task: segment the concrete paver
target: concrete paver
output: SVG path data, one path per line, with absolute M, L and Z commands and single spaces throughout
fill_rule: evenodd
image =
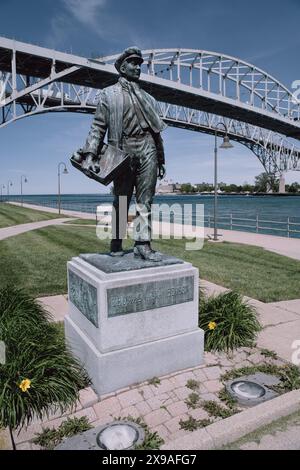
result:
M 0 241 L 16 235 L 41 228 L 54 225 L 58 225 L 62 224 L 67 221 L 72 220 L 68 218 L 57 218 L 59 219 L 54 219 L 42 221 L 23 224 L 13 226 L 0 229 Z
M 50 313 L 52 317 L 54 322 L 59 322 L 64 320 L 64 318 L 68 311 L 68 296 L 66 295 L 55 295 L 57 296 L 52 296 L 42 297 L 37 299 L 40 304 L 44 307 L 44 309 Z
M 291 362 L 293 353 L 296 349 L 292 347 L 294 346 L 296 340 L 300 342 L 300 318 L 299 320 L 273 326 L 268 327 L 262 330 L 259 334 L 257 343 L 258 347 L 263 348 L 269 349 L 275 351 L 279 357 Z
M 300 315 L 300 299 L 294 299 L 296 300 L 292 300 L 276 302 L 268 304 L 269 306 L 278 308 L 282 310 L 287 310 L 285 311 L 290 312 Z
M 95 214 L 91 213 L 76 211 L 62 209 L 60 214 L 71 216 L 75 218 L 79 218 L 86 219 L 95 220 Z M 46 206 L 37 205 L 24 203 L 23 206 L 31 209 L 45 212 L 54 213 L 58 213 L 58 212 L 57 208 L 54 208 Z M 10 202 L 8 203 L 14 205 L 18 205 L 20 206 L 21 204 L 17 202 Z
M 250 299 L 249 303 L 254 306 L 259 313 L 259 320 L 262 326 L 264 327 L 278 325 L 285 323 L 291 322 L 299 319 L 299 316 L 294 312 L 280 308 L 279 308 L 278 304 L 281 304 L 281 302 L 267 304 L 254 299 Z
M 298 260 L 300 260 L 300 239 L 283 237 L 246 232 L 226 230 L 221 229 L 220 232 L 222 235 L 222 240 L 228 242 L 252 245 L 261 247 L 269 251 Z M 205 228 L 205 234 L 206 236 L 211 233 L 211 229 Z

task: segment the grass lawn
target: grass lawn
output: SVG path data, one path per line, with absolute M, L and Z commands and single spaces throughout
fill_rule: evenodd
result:
M 61 217 L 67 217 L 62 215 L 40 211 L 22 207 L 20 206 L 3 203 L 0 203 L 0 228 L 21 224 L 46 220 L 53 219 Z
M 219 244 L 205 243 L 204 248 L 198 251 L 184 251 L 184 240 L 163 240 L 154 242 L 155 247 L 163 252 L 182 258 L 199 268 L 200 277 L 207 280 L 238 291 L 244 295 L 267 302 L 299 298 L 300 270 L 300 262 L 274 253 L 265 251 L 261 248 L 224 242 Z M 10 282 L 26 289 L 32 294 L 37 296 L 66 293 L 67 289 L 66 280 L 66 264 L 72 257 L 85 252 L 107 252 L 109 248 L 109 240 L 102 241 L 96 238 L 94 227 L 53 226 L 18 235 L 0 242 L 0 285 Z M 124 247 L 132 247 L 132 241 L 127 240 Z

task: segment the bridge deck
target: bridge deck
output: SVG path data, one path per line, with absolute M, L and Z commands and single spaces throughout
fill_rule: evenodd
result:
M 224 116 L 265 128 L 300 140 L 300 122 L 280 114 L 247 104 L 241 101 L 180 83 L 153 75 L 141 74 L 141 85 L 159 101 L 175 104 Z M 16 50 L 16 70 L 18 74 L 42 78 L 49 77 L 55 60 L 55 72 L 71 69 L 60 81 L 95 88 L 103 88 L 117 81 L 117 74 L 112 64 L 105 64 L 95 60 L 44 48 L 0 37 L 0 72 L 12 72 L 12 53 Z

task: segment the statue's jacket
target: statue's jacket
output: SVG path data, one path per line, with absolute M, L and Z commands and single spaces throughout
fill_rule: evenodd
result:
M 103 143 L 106 132 L 107 132 L 107 136 L 108 144 L 121 148 L 122 148 L 123 120 L 123 102 L 124 98 L 121 84 L 119 82 L 100 91 L 99 101 L 96 110 L 93 122 L 90 129 L 86 142 L 82 151 L 84 154 L 91 153 L 95 155 L 95 156 L 99 154 Z M 155 139 L 157 150 L 158 163 L 165 163 L 163 145 L 162 139 L 160 134 L 156 134 Z M 157 109 L 157 102 L 152 96 L 143 90 L 141 90 L 145 99 L 155 109 Z

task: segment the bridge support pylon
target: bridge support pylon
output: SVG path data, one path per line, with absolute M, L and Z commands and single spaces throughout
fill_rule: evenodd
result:
M 286 189 L 285 174 L 283 173 L 280 174 L 279 183 L 279 193 L 285 193 L 286 191 Z

